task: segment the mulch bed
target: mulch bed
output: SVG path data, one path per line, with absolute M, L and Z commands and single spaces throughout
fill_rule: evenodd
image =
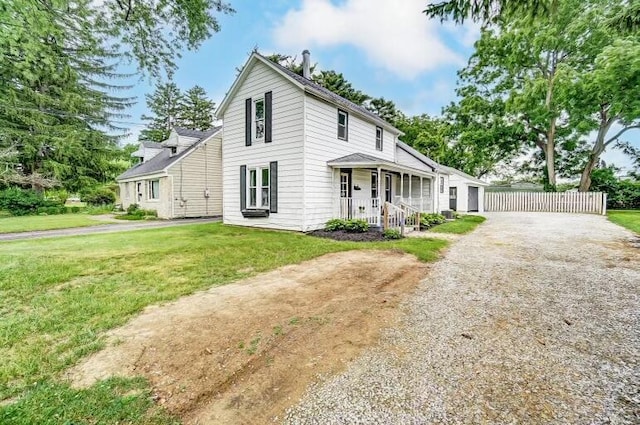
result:
M 317 237 L 328 238 L 341 241 L 355 241 L 359 242 L 380 241 L 386 240 L 380 231 L 370 230 L 366 232 L 360 233 L 352 233 L 344 231 L 336 231 L 316 230 L 308 234 Z

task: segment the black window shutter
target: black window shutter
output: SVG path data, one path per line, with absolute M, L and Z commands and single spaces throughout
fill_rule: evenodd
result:
M 242 211 L 246 210 L 246 188 L 247 166 L 245 165 L 241 165 L 240 168 L 240 210 Z
M 252 100 L 253 99 L 249 98 L 245 100 L 245 145 L 250 147 L 252 136 Z
M 274 162 L 270 162 L 270 213 L 278 213 L 278 165 L 277 161 L 272 161 Z
M 265 93 L 265 143 L 268 143 L 272 142 L 272 92 L 270 91 Z

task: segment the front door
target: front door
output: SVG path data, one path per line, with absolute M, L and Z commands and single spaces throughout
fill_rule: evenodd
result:
M 343 198 L 348 198 L 350 195 L 350 174 L 346 172 L 341 172 L 340 175 L 340 197 Z
M 468 191 L 468 211 L 471 212 L 478 212 L 479 207 L 478 194 L 478 187 L 469 186 Z
M 351 204 L 351 173 L 340 171 L 340 217 L 349 219 L 352 217 Z
M 392 201 L 392 176 L 389 174 L 385 174 L 385 201 L 391 203 Z
M 452 211 L 457 211 L 457 187 L 450 187 L 449 192 L 449 209 L 454 210 Z

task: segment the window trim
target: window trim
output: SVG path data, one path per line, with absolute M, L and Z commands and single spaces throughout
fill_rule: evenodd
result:
M 147 200 L 152 201 L 158 201 L 160 198 L 160 180 L 158 179 L 154 179 L 152 180 L 148 180 L 147 183 Z M 153 182 L 157 182 L 157 193 L 154 193 L 153 186 Z
M 383 131 L 382 127 L 376 126 L 376 150 L 381 151 L 383 151 Z
M 257 189 L 258 185 L 258 168 L 254 167 L 255 168 L 247 168 L 247 190 L 246 194 L 247 200 L 247 209 L 256 209 L 258 204 L 258 193 Z M 255 192 L 255 201 L 253 204 L 251 197 L 252 190 L 256 191 Z M 252 179 L 251 177 L 252 173 L 255 173 L 255 183 L 252 183 Z
M 260 169 L 260 204 L 262 209 L 270 209 L 270 198 L 271 194 L 270 177 L 270 167 L 265 167 Z M 266 196 L 266 204 L 263 196 L 263 192 L 266 187 L 266 191 L 267 189 Z M 265 171 L 266 173 L 266 186 L 265 183 Z
M 252 100 L 252 141 L 257 143 L 258 142 L 265 142 L 266 138 L 266 102 L 264 97 L 260 97 Z M 257 113 L 258 111 L 257 104 L 262 102 L 262 116 L 261 121 L 257 119 Z M 262 123 L 262 137 L 258 137 L 257 130 L 257 125 L 259 121 L 263 122 Z
M 339 140 L 343 140 L 348 141 L 349 113 L 341 109 L 337 109 L 337 137 Z M 340 128 L 341 130 L 340 117 L 343 114 L 345 118 L 345 122 L 343 126 L 344 128 L 344 137 L 340 137 Z
M 247 167 L 247 180 L 245 198 L 246 196 L 246 210 L 269 210 L 271 203 L 271 171 L 269 166 L 253 166 L 251 167 Z M 252 185 L 251 176 L 252 171 L 256 173 L 255 186 Z M 251 191 L 255 189 L 255 204 L 252 204 L 251 199 Z M 262 192 L 265 188 L 267 189 L 266 204 L 264 202 Z M 263 181 L 263 177 L 266 170 L 266 182 Z

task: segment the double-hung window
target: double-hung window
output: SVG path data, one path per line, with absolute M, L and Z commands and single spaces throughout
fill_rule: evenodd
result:
M 270 204 L 270 169 L 265 167 L 266 168 L 253 168 L 249 169 L 248 184 L 247 204 L 249 208 L 268 208 Z
M 384 150 L 383 149 L 383 129 L 380 127 L 376 127 L 376 149 L 380 151 Z
M 440 177 L 440 193 L 444 193 L 445 183 L 445 179 L 444 177 Z
M 153 200 L 159 199 L 159 180 L 152 180 L 148 182 L 148 199 Z
M 254 123 L 254 141 L 263 141 L 265 137 L 265 102 L 263 97 L 254 101 L 254 115 L 253 119 Z
M 338 124 L 337 131 L 338 139 L 344 140 L 348 140 L 348 113 L 342 110 L 338 109 Z

